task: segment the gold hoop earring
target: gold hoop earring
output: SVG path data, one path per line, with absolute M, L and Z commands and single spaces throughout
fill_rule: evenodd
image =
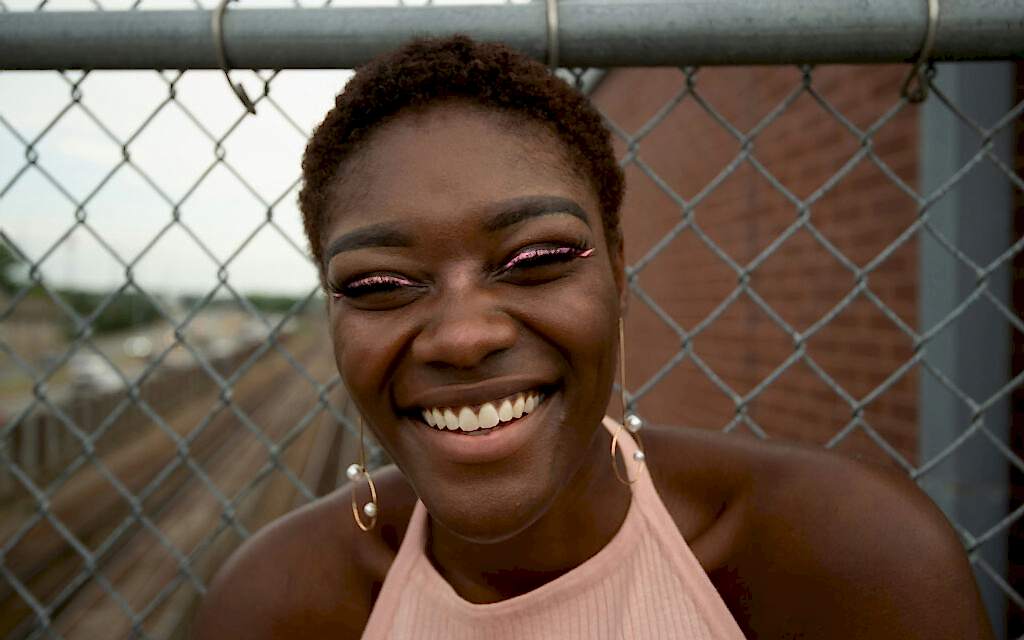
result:
M 624 320 L 620 315 L 618 323 L 619 339 L 620 386 L 623 417 L 613 436 L 610 449 L 612 467 L 618 480 L 624 484 L 630 485 L 636 481 L 643 467 L 646 458 L 639 432 L 644 424 L 641 418 L 635 414 L 627 410 L 627 397 L 625 384 L 626 376 L 624 336 Z M 620 470 L 617 461 L 618 440 L 624 428 L 633 434 L 637 448 L 633 453 L 632 457 L 636 463 L 636 472 L 633 479 L 629 479 L 627 469 Z
M 355 485 L 351 491 L 351 506 L 354 519 L 358 527 L 365 532 L 370 531 L 375 526 L 379 509 L 379 504 L 376 489 L 370 474 L 366 468 L 365 447 L 363 432 L 363 421 L 360 415 L 359 420 L 359 431 L 360 441 L 359 462 L 351 464 L 347 469 L 346 474 L 349 480 L 354 483 L 364 476 L 369 487 L 370 499 L 360 510 L 358 505 Z M 365 524 L 361 518 L 360 511 L 369 519 Z

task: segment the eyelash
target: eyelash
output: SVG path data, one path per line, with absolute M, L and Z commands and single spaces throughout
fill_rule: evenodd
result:
M 528 268 L 556 262 L 566 262 L 573 259 L 590 257 L 594 252 L 594 248 L 587 248 L 583 242 L 572 246 L 561 246 L 552 248 L 542 247 L 521 250 L 517 253 L 499 269 L 499 273 L 503 274 L 517 268 Z
M 499 275 L 504 275 L 516 269 L 526 269 L 593 256 L 595 248 L 588 248 L 585 243 L 580 242 L 574 245 L 568 246 L 527 248 L 519 251 L 497 270 Z M 383 293 L 408 286 L 416 286 L 416 283 L 403 277 L 387 274 L 374 274 L 347 283 L 339 287 L 331 286 L 330 293 L 332 299 L 355 298 L 376 293 Z
M 339 287 L 331 287 L 331 295 L 336 301 L 344 297 L 359 297 L 365 295 L 393 290 L 405 286 L 415 286 L 414 282 L 402 277 L 385 274 L 375 274 L 358 279 Z

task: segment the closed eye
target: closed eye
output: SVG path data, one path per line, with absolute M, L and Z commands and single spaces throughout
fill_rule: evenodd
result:
M 361 277 L 336 287 L 332 286 L 331 294 L 334 299 L 349 298 L 354 299 L 377 293 L 385 293 L 394 291 L 407 286 L 415 286 L 414 282 L 404 277 L 391 274 L 374 274 Z
M 501 266 L 498 273 L 503 274 L 517 270 L 521 270 L 544 266 L 551 264 L 567 262 L 579 258 L 591 257 L 595 249 L 582 246 L 535 246 L 526 248 L 515 254 Z

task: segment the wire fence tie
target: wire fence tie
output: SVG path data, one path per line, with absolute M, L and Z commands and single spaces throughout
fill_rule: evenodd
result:
M 908 73 L 901 88 L 901 96 L 910 102 L 916 104 L 922 102 L 927 98 L 929 85 L 929 78 L 926 72 L 929 66 L 929 61 L 935 41 L 939 16 L 939 0 L 928 0 L 927 28 L 918 58 Z
M 255 106 L 240 82 L 233 83 L 229 75 L 230 67 L 227 59 L 223 28 L 223 19 L 228 3 L 233 0 L 221 0 L 212 15 L 211 23 L 212 35 L 215 43 L 218 62 L 227 82 L 248 113 L 254 115 L 256 114 Z
M 558 69 L 559 63 L 558 4 L 558 0 L 546 0 L 547 51 L 547 65 L 553 70 Z

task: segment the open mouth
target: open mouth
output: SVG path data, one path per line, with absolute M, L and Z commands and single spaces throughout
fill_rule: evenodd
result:
M 544 401 L 548 394 L 538 389 L 518 393 L 478 405 L 449 407 L 435 407 L 423 408 L 420 412 L 420 417 L 423 423 L 437 430 L 469 435 L 484 435 L 497 428 L 514 423 L 537 409 Z

